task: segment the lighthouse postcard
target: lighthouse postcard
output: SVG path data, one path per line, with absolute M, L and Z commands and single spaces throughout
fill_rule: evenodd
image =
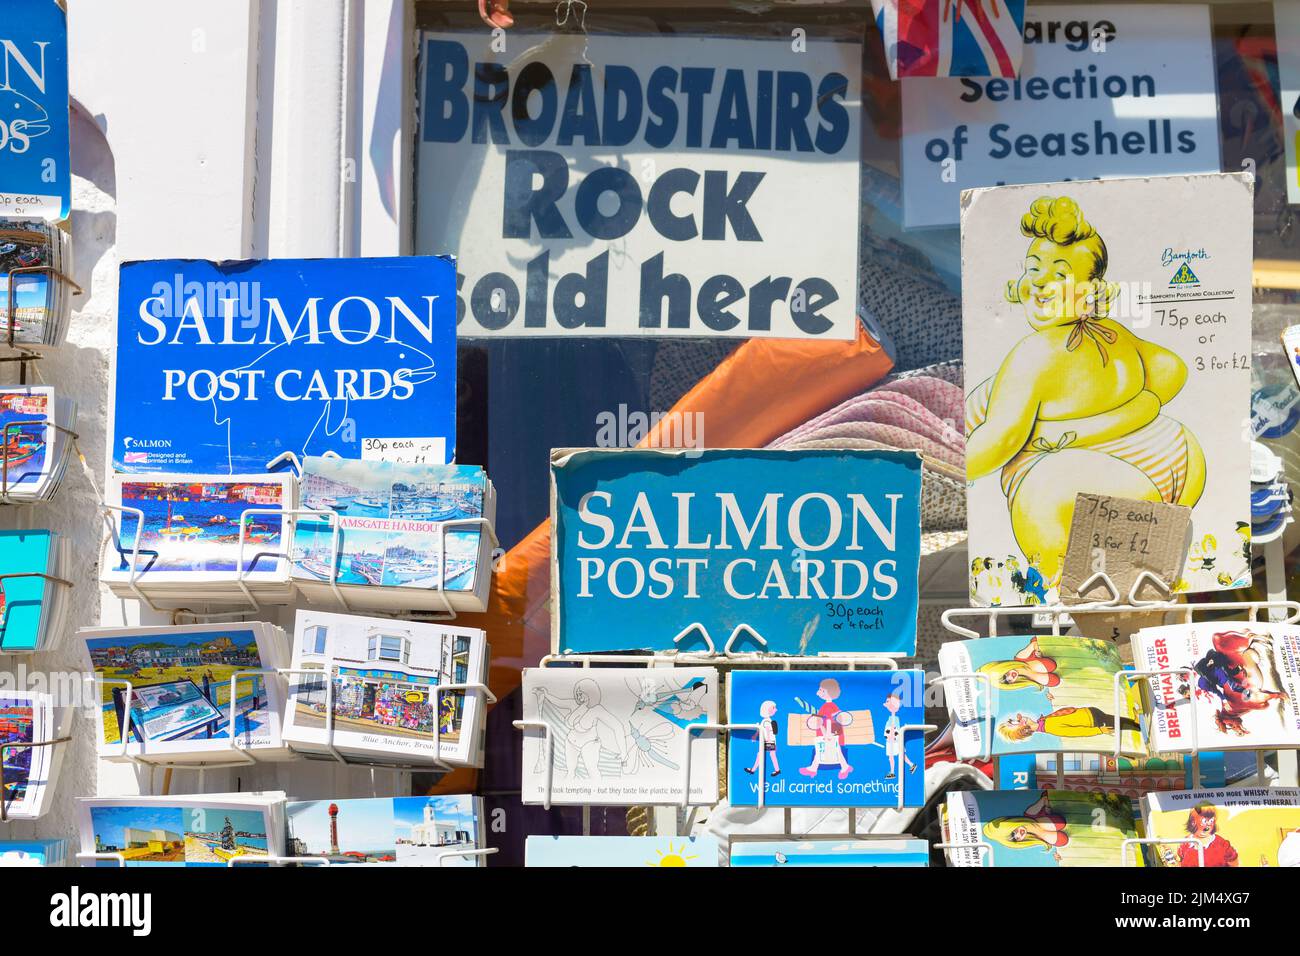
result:
M 473 852 L 482 848 L 482 799 L 467 794 L 386 798 L 292 801 L 286 805 L 289 856 L 322 858 L 332 864 L 356 864 L 376 866 L 481 866 L 482 854 Z

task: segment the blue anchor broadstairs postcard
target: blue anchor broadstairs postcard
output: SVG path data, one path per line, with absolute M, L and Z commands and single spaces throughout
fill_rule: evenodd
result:
M 552 651 L 577 653 L 646 650 L 765 652 L 787 655 L 866 653 L 909 656 L 915 652 L 920 546 L 921 462 L 917 452 L 876 450 L 638 449 L 560 449 L 552 452 L 552 592 L 558 605 L 552 616 Z
M 920 806 L 924 798 L 924 732 L 905 728 L 924 723 L 923 678 L 921 671 L 859 670 L 813 671 L 735 671 L 731 674 L 728 689 L 729 722 L 733 725 L 757 725 L 758 731 L 732 729 L 729 753 L 729 800 L 733 806 L 757 806 L 761 780 L 765 806 L 800 807 L 862 807 L 897 806 L 900 785 L 906 806 Z
M 690 749 L 690 804 L 711 805 L 718 800 L 718 743 L 714 731 L 690 731 L 691 725 L 718 722 L 718 679 L 716 669 L 707 667 L 646 668 L 642 667 L 548 667 L 523 670 L 523 803 L 545 803 L 549 781 L 550 803 L 611 805 L 678 804 L 683 796 L 688 745 Z
M 113 468 L 121 472 L 152 471 L 228 474 L 265 471 L 268 462 L 289 451 L 301 457 L 331 452 L 348 459 L 402 457 L 417 445 L 426 464 L 444 464 L 454 458 L 456 395 L 456 266 L 451 256 L 244 261 L 160 260 L 128 262 L 121 266 L 113 411 Z

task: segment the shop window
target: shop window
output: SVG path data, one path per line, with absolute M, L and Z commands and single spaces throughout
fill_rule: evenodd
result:
M 328 628 L 322 625 L 318 625 L 305 628 L 303 634 L 302 650 L 304 654 L 323 655 L 326 651 L 326 645 L 328 634 Z

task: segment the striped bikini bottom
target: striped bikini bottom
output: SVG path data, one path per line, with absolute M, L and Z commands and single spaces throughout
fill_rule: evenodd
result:
M 1069 432 L 1055 445 L 1042 438 L 1030 443 L 1004 466 L 1001 473 L 1001 486 L 1009 501 L 1017 494 L 1021 483 L 1035 465 L 1047 456 L 1069 448 L 1084 449 L 1110 455 L 1139 469 L 1158 489 L 1163 503 L 1178 503 L 1187 481 L 1191 445 L 1195 440 L 1181 422 L 1162 415 L 1147 425 L 1129 434 L 1093 445 L 1075 445 Z

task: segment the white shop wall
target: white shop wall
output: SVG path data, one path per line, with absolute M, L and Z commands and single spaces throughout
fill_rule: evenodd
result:
M 42 377 L 76 399 L 80 413 L 78 428 L 90 478 L 74 464 L 56 501 L 0 512 L 2 526 L 49 527 L 66 535 L 73 544 L 75 577 L 69 630 L 57 648 L 29 658 L 8 657 L 1 666 L 13 673 L 40 671 L 70 682 L 85 668 L 74 632 L 79 627 L 166 623 L 166 617 L 114 596 L 96 582 L 103 527 L 96 490 L 104 487 L 118 265 L 131 259 L 189 257 L 213 259 L 399 254 L 409 194 L 404 184 L 409 13 L 405 2 L 314 0 L 68 0 L 72 113 L 74 276 L 86 293 L 75 301 L 67 344 L 39 362 Z M 311 798 L 401 793 L 410 786 L 393 772 L 346 768 L 316 761 L 229 771 L 174 771 L 169 792 L 276 789 Z M 51 811 L 38 822 L 11 824 L 12 836 L 54 836 L 74 833 L 76 797 L 160 792 L 165 772 L 97 760 L 91 716 L 80 710 Z M 262 616 L 291 629 L 293 610 L 281 609 Z

